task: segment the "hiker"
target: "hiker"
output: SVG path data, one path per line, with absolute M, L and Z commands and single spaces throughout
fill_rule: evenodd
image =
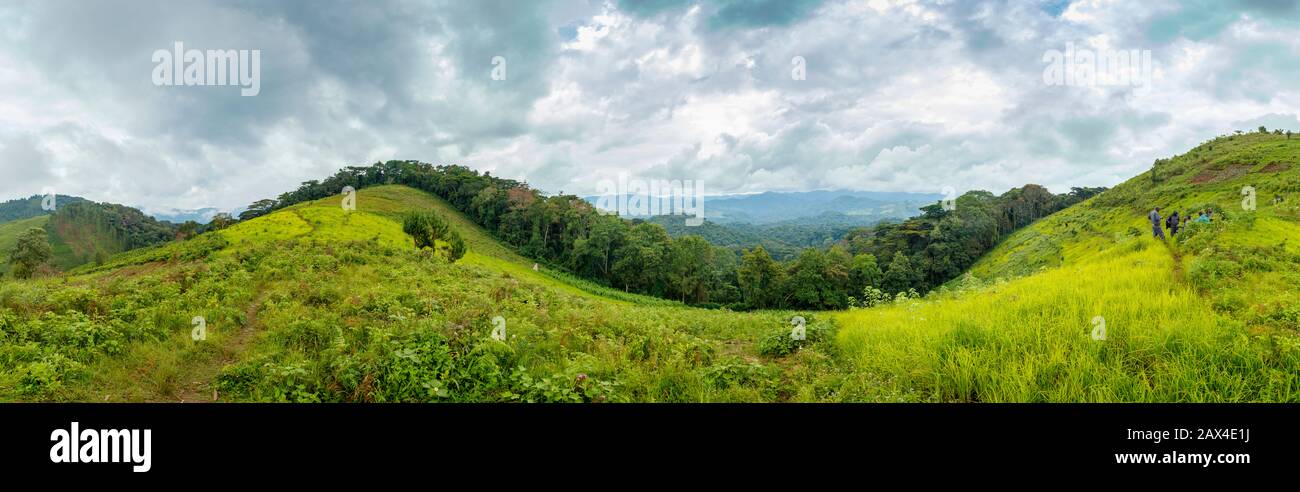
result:
M 1162 225 L 1162 219 L 1159 213 L 1160 209 L 1159 207 L 1155 207 L 1148 215 L 1153 227 L 1153 236 L 1163 240 L 1165 238 Z
M 1169 216 L 1168 223 L 1169 228 L 1171 236 L 1177 234 L 1179 230 L 1180 226 L 1180 219 L 1179 214 L 1176 210 Z
M 1210 221 L 1209 217 L 1203 212 L 1198 215 L 1198 217 L 1193 221 L 1196 223 L 1209 223 Z
M 1213 218 L 1212 216 L 1213 212 L 1211 209 L 1206 209 L 1205 213 L 1207 223 L 1208 222 L 1212 222 Z

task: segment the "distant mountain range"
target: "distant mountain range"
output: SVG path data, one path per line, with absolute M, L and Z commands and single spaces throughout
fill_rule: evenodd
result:
M 836 218 L 838 222 L 857 222 L 863 225 L 874 223 L 884 219 L 905 219 L 919 214 L 919 207 L 933 203 L 943 198 L 941 194 L 859 191 L 831 191 L 820 190 L 803 192 L 767 192 L 756 194 L 722 196 L 705 200 L 705 218 L 722 223 L 749 223 L 759 225 L 812 217 Z
M 842 225 L 869 225 L 888 219 L 905 219 L 919 214 L 919 207 L 933 203 L 943 198 L 941 194 L 923 193 L 828 190 L 799 192 L 770 192 L 713 196 L 706 196 L 704 200 L 704 216 L 710 221 L 721 224 L 746 223 L 756 225 L 764 225 L 815 217 L 814 222 L 823 224 L 829 221 Z M 601 196 L 589 196 L 583 198 L 594 204 L 599 204 Z M 625 218 L 647 218 L 632 215 Z
M 209 222 L 217 214 L 223 212 L 220 209 L 208 207 L 194 210 L 184 210 L 176 209 L 164 211 L 157 211 L 149 212 L 149 215 L 159 220 L 180 224 L 190 220 L 202 224 Z M 231 215 L 237 215 L 237 212 Z

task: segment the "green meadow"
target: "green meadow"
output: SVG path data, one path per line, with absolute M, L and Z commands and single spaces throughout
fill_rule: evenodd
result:
M 436 196 L 397 184 L 361 189 L 353 211 L 343 210 L 341 196 L 303 203 L 194 238 L 121 253 L 53 277 L 0 283 L 0 401 L 543 402 L 1300 402 L 1300 139 L 1253 134 L 1223 137 L 1156 164 L 1151 171 L 1011 234 L 960 278 L 920 299 L 901 299 L 875 307 L 832 312 L 734 311 L 690 307 L 581 280 L 518 255 Z M 457 262 L 415 247 L 402 228 L 403 213 L 432 209 L 463 236 L 469 252 Z M 1214 209 L 1214 222 L 1195 225 L 1164 241 L 1152 238 L 1146 214 L 1155 205 L 1166 211 Z M 806 339 L 792 339 L 792 317 L 806 319 Z M 0 223 L 0 250 L 9 236 L 26 224 Z M 1255 209 L 1242 206 L 1246 186 L 1255 189 Z

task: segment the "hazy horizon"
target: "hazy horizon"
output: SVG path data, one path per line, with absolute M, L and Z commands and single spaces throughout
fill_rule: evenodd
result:
M 388 1 L 381 10 L 370 4 L 270 2 L 236 3 L 195 0 L 161 5 L 148 2 L 87 3 L 17 1 L 0 7 L 0 19 L 10 26 L 0 39 L 0 197 L 29 196 L 42 190 L 141 207 L 147 211 L 236 210 L 346 167 L 394 159 L 465 165 L 498 176 L 524 180 L 550 194 L 594 195 L 597 181 L 625 173 L 644 179 L 703 181 L 708 195 L 839 189 L 941 193 L 943 189 L 1000 191 L 1034 182 L 1059 193 L 1075 186 L 1113 186 L 1147 169 L 1155 159 L 1170 157 L 1218 135 L 1259 127 L 1300 129 L 1300 90 L 1291 82 L 1300 66 L 1300 9 L 1295 1 L 1145 2 L 1030 0 L 981 3 L 889 0 L 718 1 L 544 1 L 521 4 Z M 229 86 L 190 84 L 190 49 L 201 67 L 231 65 Z M 1109 56 L 1133 53 L 1124 83 L 1101 79 Z M 1098 73 L 1086 77 L 1072 67 L 1086 64 Z

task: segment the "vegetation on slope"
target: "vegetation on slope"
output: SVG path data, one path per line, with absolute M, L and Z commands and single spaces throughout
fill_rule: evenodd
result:
M 0 223 L 0 276 L 11 269 L 8 259 L 17 235 L 33 228 L 45 229 L 53 255 L 47 269 L 67 269 L 90 262 L 102 262 L 114 254 L 132 249 L 158 244 L 174 239 L 177 229 L 171 224 L 158 221 L 133 208 L 112 204 L 91 202 L 80 198 L 60 197 L 55 212 L 41 212 L 39 196 L 26 200 L 6 202 L 3 207 L 11 215 L 32 215 L 26 218 Z
M 1219 139 L 1156 166 L 1156 171 L 1038 221 L 1000 242 L 972 271 L 926 296 L 871 299 L 874 307 L 832 313 L 769 311 L 743 313 L 698 309 L 577 280 L 523 258 L 442 199 L 404 186 L 369 186 L 357 193 L 357 211 L 343 211 L 340 196 L 315 197 L 192 239 L 129 251 L 58 277 L 0 284 L 0 400 L 157 401 L 693 401 L 1300 401 L 1300 347 L 1296 322 L 1299 218 L 1295 163 L 1300 156 L 1300 140 L 1251 135 Z M 412 211 L 433 212 L 463 238 L 468 250 L 459 262 L 416 249 L 401 220 Z M 1168 208 L 1214 208 L 1216 218 L 1165 242 L 1151 238 L 1144 212 L 1155 203 Z M 752 257 L 735 268 L 753 281 L 784 267 Z M 822 267 L 842 263 L 812 256 L 793 274 L 811 277 Z M 1241 210 L 1240 190 L 1249 183 L 1259 192 L 1258 211 Z M 846 275 L 887 275 L 893 267 L 852 263 Z M 810 279 L 798 295 L 822 298 L 824 285 Z M 807 319 L 806 337 L 791 336 L 794 315 Z M 756 283 L 742 283 L 758 295 L 773 292 Z
M 50 218 L 46 214 L 29 218 L 0 223 L 0 279 L 11 270 L 10 255 L 20 235 L 33 228 L 43 228 Z
M 566 277 L 549 275 L 501 246 L 435 197 L 403 186 L 381 186 L 360 191 L 355 212 L 342 211 L 339 196 L 305 203 L 189 240 L 117 255 L 103 266 L 86 265 L 67 278 L 0 284 L 0 399 L 119 401 L 232 401 L 778 401 L 831 399 L 829 389 L 845 373 L 834 365 L 829 325 L 808 312 L 808 340 L 788 342 L 790 313 L 771 312 L 744 314 L 687 308 L 660 300 L 623 294 L 622 300 L 609 299 Z M 399 220 L 412 209 L 437 212 L 469 244 L 465 259 L 455 263 L 415 249 Z M 206 340 L 192 341 L 194 316 L 203 316 Z M 504 341 L 492 337 L 498 315 L 504 322 Z
M 719 223 L 708 220 L 697 226 L 686 226 L 687 217 L 674 215 L 656 216 L 644 220 L 663 226 L 670 237 L 700 236 L 711 244 L 725 248 L 738 255 L 745 250 L 761 247 L 775 259 L 785 261 L 793 260 L 806 248 L 828 249 L 850 232 L 862 227 L 863 220 L 843 215 L 826 213 L 819 216 L 796 221 L 787 221 L 758 225 L 746 223 Z
M 47 198 L 43 195 L 34 195 L 27 198 L 16 199 L 0 202 L 0 223 L 33 218 L 50 214 L 43 206 L 43 201 Z M 57 208 L 74 203 L 87 201 L 83 198 L 63 195 L 55 195 L 53 205 Z
M 714 245 L 697 234 L 672 238 L 661 224 L 603 214 L 582 198 L 570 195 L 546 196 L 518 181 L 498 178 L 460 166 L 434 166 L 414 161 L 390 161 L 367 167 L 347 167 L 324 181 L 307 181 L 297 190 L 251 204 L 245 218 L 342 191 L 390 183 L 405 184 L 437 195 L 499 239 L 525 255 L 598 284 L 705 307 L 727 307 L 733 310 L 784 308 L 813 309 L 843 309 L 866 288 L 892 294 L 925 291 L 957 275 L 1006 233 L 1100 190 L 1079 188 L 1058 197 L 1032 184 L 997 197 L 985 192 L 972 192 L 963 197 L 964 210 L 950 214 L 935 204 L 922 208 L 927 215 L 898 225 L 887 225 L 828 249 L 804 248 L 798 256 L 775 267 L 768 250 L 761 246 L 743 253 Z M 868 257 L 854 259 L 845 248 L 855 248 Z M 883 275 L 865 275 L 878 263 Z M 761 264 L 763 268 L 742 271 L 743 264 Z M 720 232 L 717 227 L 705 229 L 705 233 Z
M 1300 399 L 1300 343 L 1296 312 L 1300 267 L 1297 171 L 1291 164 L 1300 160 L 1300 142 L 1276 135 L 1258 134 L 1217 138 L 1179 157 L 1157 162 L 1153 171 L 1014 233 L 976 264 L 971 274 L 948 284 L 929 298 L 836 315 L 842 349 L 863 370 L 884 380 L 879 399 L 896 397 L 926 401 L 1293 401 Z M 1165 242 L 1154 238 L 1146 214 L 1156 205 L 1165 211 L 1214 209 L 1214 223 L 1196 224 Z M 1242 209 L 1242 188 L 1256 188 L 1258 210 Z M 1104 323 L 1104 340 L 1094 339 L 1094 332 Z

